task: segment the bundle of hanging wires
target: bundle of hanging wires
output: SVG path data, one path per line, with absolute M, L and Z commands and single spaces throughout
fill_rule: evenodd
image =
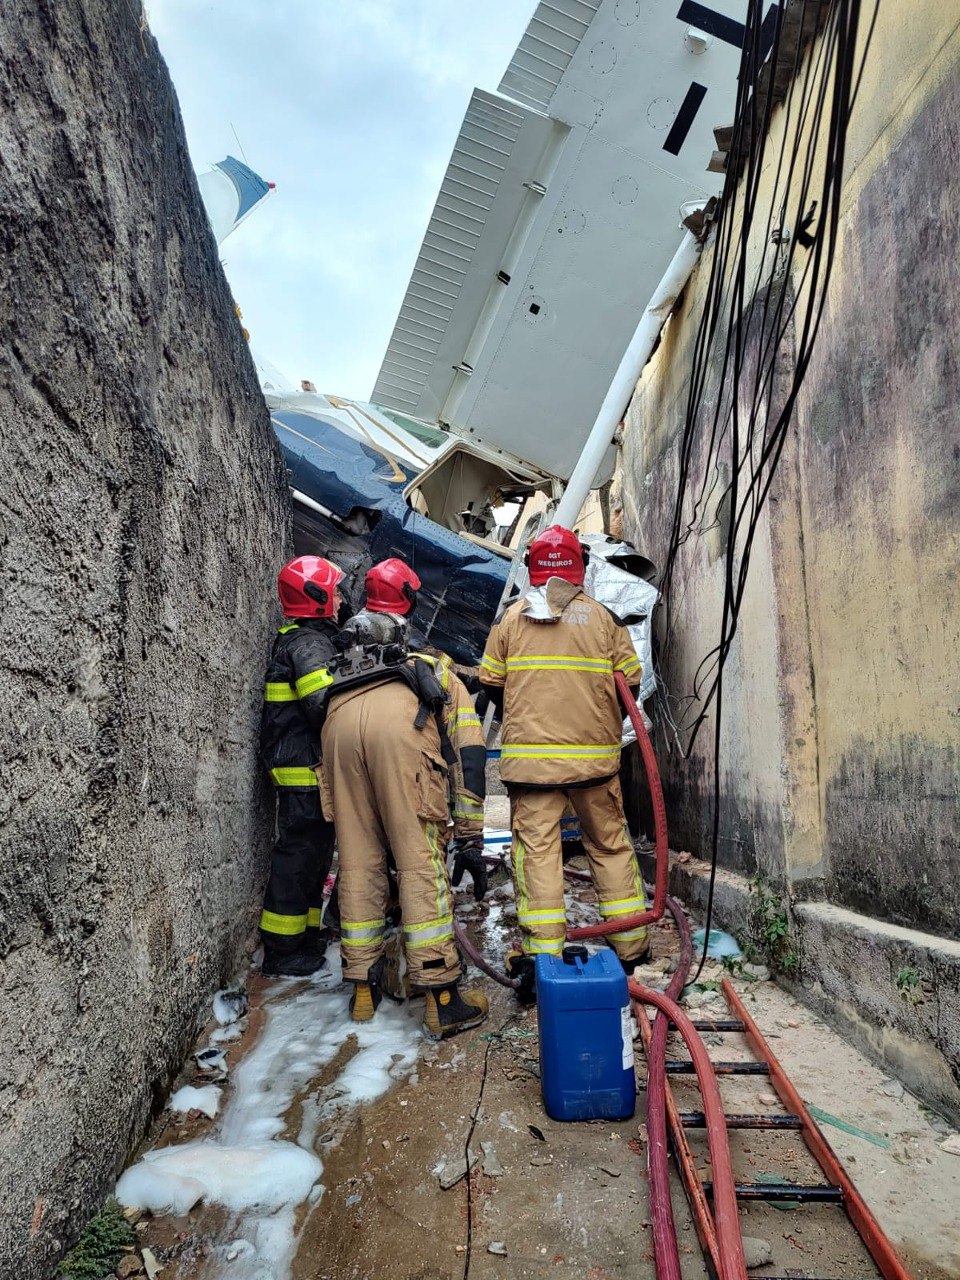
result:
M 877 0 L 860 50 L 861 0 L 786 0 L 775 10 L 775 27 L 763 19 L 764 0 L 750 0 L 739 78 L 735 120 L 700 324 L 695 340 L 686 411 L 679 444 L 679 477 L 662 582 L 662 641 L 658 664 L 669 665 L 676 618 L 682 607 L 683 547 L 711 529 L 718 533 L 725 567 L 719 636 L 698 666 L 690 692 L 678 700 L 669 694 L 664 672 L 659 672 L 659 715 L 668 748 L 688 758 L 707 719 L 713 714 L 713 804 L 706 930 L 695 982 L 705 961 L 712 914 L 720 828 L 721 731 L 724 671 L 737 631 L 754 541 L 786 443 L 795 407 L 817 340 L 836 254 L 847 134 L 879 6 Z M 785 94 L 775 89 L 788 80 Z

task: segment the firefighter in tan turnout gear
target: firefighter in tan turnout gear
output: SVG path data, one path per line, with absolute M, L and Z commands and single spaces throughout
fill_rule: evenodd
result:
M 639 914 L 646 906 L 638 862 L 627 835 L 618 775 L 622 718 L 613 677 L 618 670 L 632 686 L 639 683 L 641 667 L 627 630 L 607 608 L 584 593 L 584 549 L 571 531 L 552 525 L 530 545 L 528 563 L 531 588 L 524 599 L 511 605 L 490 632 L 480 670 L 480 680 L 503 715 L 501 775 L 511 797 L 513 873 L 523 955 L 508 958 L 511 975 L 520 979 L 520 999 L 532 999 L 535 954 L 563 952 L 565 923 L 560 825 L 568 799 L 577 813 L 603 920 Z M 642 927 L 608 935 L 625 968 L 629 970 L 648 952 L 647 931 Z
M 343 975 L 355 985 L 350 1011 L 355 1022 L 371 1019 L 381 999 L 388 886 L 388 850 L 397 868 L 404 946 L 411 983 L 426 994 L 424 1030 L 432 1039 L 444 1038 L 483 1022 L 489 1012 L 486 997 L 479 991 L 460 992 L 461 964 L 453 933 L 452 894 L 445 863 L 449 771 L 455 762 L 462 769 L 462 793 L 483 805 L 485 756 L 478 720 L 466 693 L 453 695 L 442 684 L 443 672 L 437 660 L 405 651 L 406 619 L 413 610 L 420 579 L 402 561 L 393 560 L 374 567 L 367 576 L 367 606 L 341 632 L 342 659 L 330 664 L 331 678 L 322 736 L 322 786 L 325 810 L 336 826 L 340 863 L 338 878 Z

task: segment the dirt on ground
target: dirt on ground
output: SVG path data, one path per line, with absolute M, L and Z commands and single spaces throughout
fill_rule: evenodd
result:
M 487 1024 L 439 1046 L 423 1039 L 416 1068 L 375 1102 L 346 1110 L 317 1134 L 323 1162 L 322 1196 L 300 1211 L 291 1280 L 534 1280 L 631 1280 L 655 1275 L 646 1169 L 645 1064 L 639 1051 L 637 1116 L 621 1123 L 561 1124 L 548 1119 L 540 1093 L 536 1010 L 520 1009 L 511 992 L 480 978 L 492 1006 Z M 761 974 L 736 979 L 745 1002 L 805 1101 L 819 1109 L 821 1128 L 918 1280 L 960 1276 L 960 1158 L 940 1148 L 950 1128 L 886 1078 L 826 1025 Z M 866 1280 L 877 1271 L 839 1208 L 828 1205 L 794 1207 L 783 1204 L 745 1209 L 743 1234 L 760 1241 L 768 1260 L 750 1274 Z M 184 1218 L 142 1217 L 137 1232 L 164 1265 L 162 1280 L 220 1280 L 231 1272 L 223 1263 L 222 1243 L 237 1234 L 237 1223 L 221 1210 L 201 1205 Z M 740 1130 L 730 1136 L 738 1182 L 786 1181 L 821 1184 L 823 1176 L 797 1135 Z M 510 887 L 502 873 L 482 906 L 461 892 L 459 912 L 486 956 L 500 957 L 515 929 Z M 720 1079 L 728 1112 L 782 1112 L 764 1077 L 727 1075 Z M 341 1050 L 289 1109 L 285 1136 L 297 1135 L 302 1109 L 329 1088 L 356 1048 L 349 1034 Z M 707 1275 L 693 1224 L 677 1178 L 674 1202 L 685 1280 Z M 271 984 L 252 980 L 250 1022 L 241 1040 L 228 1047 L 231 1067 L 253 1046 Z M 195 1116 L 163 1122 L 153 1141 L 163 1144 L 217 1131 L 217 1123 Z M 715 966 L 692 994 L 696 1018 L 723 1016 Z M 750 1057 L 743 1036 L 706 1032 L 713 1058 L 729 1061 Z M 654 954 L 668 967 L 677 945 L 672 925 L 653 929 Z M 683 1077 L 671 1077 L 680 1111 L 699 1111 L 699 1091 Z M 592 908 L 592 890 L 577 886 L 570 912 L 587 917 Z M 705 1176 L 709 1176 L 704 1142 L 694 1134 L 690 1141 Z M 423 1000 L 409 1000 L 404 1016 L 419 1023 Z M 672 1040 L 669 1057 L 686 1056 Z

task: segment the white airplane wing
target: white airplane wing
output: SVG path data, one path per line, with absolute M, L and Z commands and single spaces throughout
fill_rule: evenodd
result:
M 684 206 L 718 193 L 722 179 L 705 171 L 715 144 L 711 129 L 732 119 L 747 0 L 672 0 L 544 0 L 537 9 L 495 95 L 477 90 L 471 99 L 371 400 L 417 419 L 434 423 L 563 479 L 568 479 L 640 316 L 678 246 Z

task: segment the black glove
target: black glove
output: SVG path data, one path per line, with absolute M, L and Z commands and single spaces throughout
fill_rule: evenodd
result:
M 482 901 L 487 891 L 488 883 L 487 865 L 483 857 L 483 840 L 479 837 L 470 837 L 461 841 L 455 841 L 453 846 L 454 860 L 451 882 L 455 888 L 459 886 L 463 878 L 464 871 L 469 871 L 472 878 L 475 901 Z

